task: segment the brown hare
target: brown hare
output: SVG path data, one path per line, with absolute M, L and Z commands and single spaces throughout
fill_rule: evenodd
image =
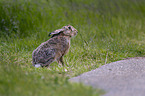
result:
M 43 43 L 34 50 L 32 54 L 32 62 L 33 66 L 38 67 L 48 67 L 53 61 L 57 61 L 58 63 L 63 65 L 64 67 L 63 57 L 68 51 L 70 47 L 70 41 L 71 37 L 75 36 L 76 34 L 77 36 L 78 31 L 72 26 L 70 25 L 66 25 L 68 26 L 65 26 L 60 29 L 54 31 L 49 34 L 52 37 L 49 40 Z

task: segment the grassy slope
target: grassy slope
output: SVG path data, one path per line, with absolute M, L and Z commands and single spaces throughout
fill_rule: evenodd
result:
M 24 96 L 28 95 L 41 96 L 47 95 L 52 96 L 89 96 L 96 96 L 103 91 L 93 89 L 79 84 L 71 84 L 67 81 L 70 77 L 78 75 L 82 73 L 94 69 L 106 63 L 115 61 L 120 60 L 127 57 L 144 56 L 145 52 L 145 42 L 144 44 L 145 36 L 145 5 L 145 0 L 88 0 L 40 0 L 6 0 L 0 0 L 0 66 L 0 95 L 5 96 L 9 96 L 11 93 L 11 96 Z M 79 33 L 76 37 L 72 39 L 70 51 L 65 57 L 64 59 L 67 66 L 67 72 L 63 72 L 61 67 L 57 66 L 56 62 L 52 63 L 50 69 L 40 68 L 36 69 L 31 66 L 31 55 L 33 50 L 43 42 L 50 38 L 46 35 L 50 32 L 63 26 L 68 24 L 72 24 L 77 30 L 78 28 Z

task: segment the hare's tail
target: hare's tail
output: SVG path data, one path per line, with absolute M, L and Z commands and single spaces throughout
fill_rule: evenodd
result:
M 41 63 L 40 63 L 33 65 L 33 66 L 37 68 L 41 67 Z

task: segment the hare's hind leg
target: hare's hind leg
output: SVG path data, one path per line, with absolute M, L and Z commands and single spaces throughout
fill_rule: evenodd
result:
M 42 67 L 49 67 L 49 66 L 55 59 L 54 58 L 50 58 L 45 64 L 41 64 Z

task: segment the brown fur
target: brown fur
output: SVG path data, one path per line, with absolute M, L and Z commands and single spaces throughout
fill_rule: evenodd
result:
M 76 35 L 78 31 L 73 27 L 71 25 L 65 26 L 61 29 L 61 30 L 59 29 L 49 34 L 52 34 L 52 37 L 47 41 L 43 43 L 33 51 L 32 58 L 32 63 L 34 67 L 36 64 L 40 64 L 43 67 L 48 67 L 52 62 L 56 60 L 57 62 L 62 64 L 63 65 L 64 65 L 63 58 L 63 57 L 68 51 L 70 47 L 70 41 L 71 37 L 75 36 Z M 67 27 L 71 27 L 73 29 L 71 29 Z M 60 30 L 60 32 L 58 31 Z

